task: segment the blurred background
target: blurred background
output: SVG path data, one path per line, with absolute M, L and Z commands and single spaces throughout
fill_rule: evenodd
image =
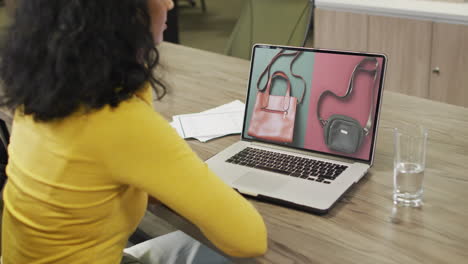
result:
M 202 11 L 200 0 L 189 1 L 187 0 L 178 0 L 180 13 L 179 17 L 180 39 L 180 43 L 187 46 L 219 53 L 223 53 L 236 22 L 241 12 L 243 0 L 206 0 L 206 12 Z M 195 6 L 191 5 L 195 2 Z

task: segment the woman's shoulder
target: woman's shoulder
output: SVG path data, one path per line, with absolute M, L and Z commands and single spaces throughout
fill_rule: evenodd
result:
M 78 118 L 86 118 L 89 126 L 99 128 L 106 130 L 110 129 L 124 131 L 129 129 L 133 129 L 144 126 L 147 121 L 156 122 L 154 121 L 164 122 L 165 120 L 161 117 L 159 113 L 155 111 L 148 96 L 144 93 L 140 95 L 136 94 L 124 101 L 120 102 L 118 106 L 114 107 L 107 105 L 100 109 L 89 112 Z

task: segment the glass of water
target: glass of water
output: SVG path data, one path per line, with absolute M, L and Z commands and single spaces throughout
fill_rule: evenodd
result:
M 394 174 L 393 179 L 394 183 L 393 198 L 394 204 L 406 206 L 417 207 L 422 206 L 423 190 L 423 183 L 426 159 L 426 146 L 428 134 L 427 129 L 419 125 L 412 125 L 408 124 L 399 128 L 394 128 Z

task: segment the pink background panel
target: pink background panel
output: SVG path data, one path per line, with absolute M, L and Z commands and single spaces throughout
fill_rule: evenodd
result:
M 317 53 L 315 57 L 314 71 L 312 77 L 312 85 L 309 110 L 304 148 L 361 159 L 368 160 L 369 158 L 374 123 L 372 123 L 371 132 L 365 138 L 358 152 L 351 154 L 344 153 L 330 150 L 324 143 L 324 131 L 318 120 L 316 112 L 318 99 L 321 93 L 326 90 L 330 90 L 340 96 L 344 96 L 347 90 L 350 77 L 354 68 L 364 57 L 324 53 Z M 327 120 L 331 115 L 336 114 L 346 115 L 355 119 L 364 127 L 367 121 L 369 115 L 371 90 L 373 79 L 370 74 L 360 72 L 356 77 L 353 90 L 350 96 L 346 100 L 342 101 L 332 96 L 328 96 L 323 99 L 320 107 L 322 119 Z M 378 95 L 382 58 L 377 58 L 379 65 L 379 73 L 374 88 L 374 100 L 373 119 L 375 116 L 375 105 Z

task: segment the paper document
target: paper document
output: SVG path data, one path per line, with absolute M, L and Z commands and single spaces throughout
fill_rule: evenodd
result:
M 230 103 L 211 109 L 198 113 L 192 114 L 178 115 L 173 117 L 173 121 L 171 124 L 177 131 L 180 136 L 184 138 L 195 138 L 202 142 L 205 142 L 211 139 L 231 134 L 241 133 L 243 122 L 245 104 L 237 100 Z
M 238 128 L 242 125 L 243 113 L 238 111 L 236 112 L 206 113 L 198 114 L 181 115 L 178 119 L 180 123 L 180 127 L 185 138 L 194 137 L 225 135 L 240 132 Z

